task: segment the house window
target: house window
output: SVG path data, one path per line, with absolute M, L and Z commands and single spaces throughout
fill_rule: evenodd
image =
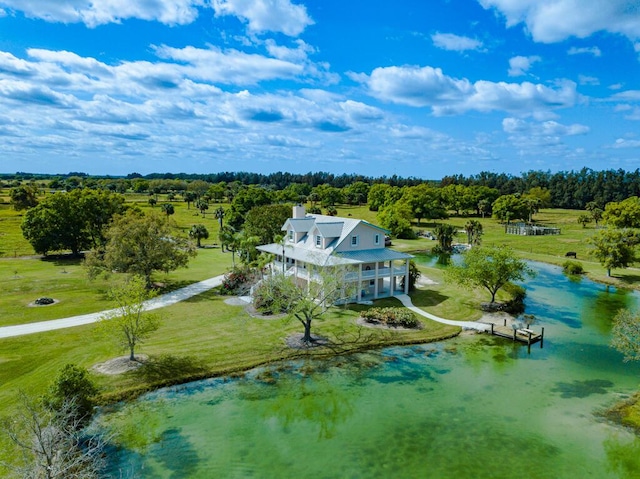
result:
M 359 236 L 355 235 L 351 237 L 351 245 L 354 246 L 358 246 L 359 242 Z
M 294 235 L 293 230 L 289 230 L 288 233 L 288 237 L 289 241 L 293 241 Z
M 322 243 L 322 239 L 320 235 L 316 235 L 316 247 L 321 247 Z
M 379 245 L 380 243 L 380 234 L 376 234 L 374 238 L 374 243 L 375 245 Z

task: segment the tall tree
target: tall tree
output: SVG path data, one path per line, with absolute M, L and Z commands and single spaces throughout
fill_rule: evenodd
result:
M 167 217 L 174 214 L 175 213 L 175 209 L 172 203 L 163 203 L 161 206 L 161 210 L 164 212 Z
M 192 243 L 173 235 L 169 221 L 157 215 L 145 215 L 131 211 L 127 214 L 115 217 L 105 234 L 107 241 L 105 245 L 104 252 L 97 250 L 92 251 L 85 262 L 91 277 L 102 271 L 116 271 L 124 273 L 130 273 L 142 276 L 145 280 L 147 287 L 151 287 L 151 276 L 156 271 L 168 272 L 187 265 L 190 257 L 195 256 L 196 251 Z
M 198 209 L 203 217 L 205 216 L 205 212 L 209 209 L 209 205 L 207 200 L 203 198 L 201 198 L 196 201 L 195 205 Z
M 221 249 L 223 253 L 226 250 L 234 253 L 234 244 L 235 232 L 234 228 L 228 225 L 226 225 L 220 229 L 219 234 L 219 238 L 221 245 Z
M 447 279 L 466 287 L 480 287 L 486 289 L 491 295 L 491 303 L 495 302 L 495 297 L 498 291 L 508 283 L 515 281 L 522 281 L 527 277 L 534 276 L 534 271 L 527 265 L 525 261 L 517 258 L 512 250 L 506 246 L 475 247 L 464 253 L 461 263 L 449 266 L 447 273 Z
M 287 205 L 279 204 L 276 205 L 267 205 L 257 206 L 253 208 L 247 213 L 244 225 L 244 231 L 249 236 L 258 237 L 260 244 L 274 243 L 276 238 L 282 234 L 281 227 L 291 215 L 291 207 Z
M 377 218 L 382 227 L 390 231 L 393 236 L 400 238 L 410 238 L 414 237 L 414 233 L 411 227 L 411 223 L 412 213 L 408 205 L 404 203 L 398 202 L 386 206 L 378 211 Z
M 183 194 L 183 198 L 186 203 L 187 201 L 187 206 L 189 210 L 190 208 L 190 204 L 196 200 L 197 198 L 197 194 L 193 191 L 185 191 Z
M 33 247 L 36 253 L 45 254 L 51 251 L 71 250 L 74 255 L 78 255 L 83 250 L 99 246 L 104 243 L 104 228 L 115 214 L 124 212 L 124 196 L 103 190 L 76 189 L 69 192 L 61 192 L 48 195 L 37 206 L 30 209 L 25 213 L 21 227 L 25 238 Z
M 258 288 L 254 296 L 254 301 L 258 300 L 266 304 L 271 311 L 286 313 L 289 317 L 298 321 L 304 326 L 304 333 L 302 339 L 304 343 L 310 344 L 316 341 L 311 332 L 312 323 L 320 319 L 328 309 L 338 302 L 350 299 L 354 293 L 355 283 L 349 283 L 345 280 L 350 270 L 343 267 L 335 267 L 316 272 L 321 278 L 319 282 L 313 281 L 307 284 L 300 284 L 290 277 L 280 274 L 276 274 L 265 279 Z
M 465 225 L 465 230 L 467 234 L 468 245 L 476 246 L 480 245 L 483 232 L 483 226 L 479 221 L 475 220 L 469 220 Z
M 636 247 L 640 242 L 640 237 L 636 231 L 628 229 L 607 228 L 600 230 L 592 237 L 587 240 L 594 248 L 592 253 L 607 270 L 607 276 L 611 277 L 611 269 L 626 268 L 636 261 Z
M 457 228 L 450 224 L 439 224 L 434 228 L 433 232 L 437 239 L 439 248 L 442 253 L 451 253 L 453 241 L 457 232 Z
M 634 196 L 626 199 L 620 202 L 611 202 L 606 205 L 603 215 L 603 219 L 606 221 L 607 225 L 619 228 L 640 228 L 640 198 Z
M 521 220 L 525 221 L 529 218 L 530 210 L 531 212 L 529 205 L 521 198 L 515 195 L 503 195 L 496 199 L 492 205 L 492 216 L 500 221 L 507 222 L 513 220 Z
M 123 283 L 110 289 L 109 297 L 116 305 L 115 309 L 102 316 L 98 324 L 99 331 L 105 335 L 112 337 L 121 348 L 128 351 L 130 361 L 136 361 L 135 354 L 135 348 L 149 337 L 155 331 L 159 328 L 160 324 L 158 316 L 147 312 L 144 303 L 155 296 L 155 291 L 147 289 L 145 279 L 137 276 L 133 276 Z
M 214 212 L 214 216 L 217 221 L 218 219 L 220 230 L 223 228 L 223 223 L 225 215 L 225 209 L 221 206 L 219 206 Z
M 37 186 L 30 184 L 24 184 L 10 190 L 10 202 L 15 210 L 25 210 L 37 206 L 38 202 L 37 195 L 38 197 L 38 190 Z
M 201 248 L 201 240 L 209 238 L 209 232 L 204 224 L 197 224 L 192 226 L 189 232 L 189 237 L 196 240 L 198 248 Z

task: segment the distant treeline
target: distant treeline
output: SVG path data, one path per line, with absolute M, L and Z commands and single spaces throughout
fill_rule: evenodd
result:
M 578 171 L 565 171 L 553 173 L 549 171 L 529 171 L 517 176 L 503 173 L 483 172 L 472 176 L 457 175 L 447 176 L 439 180 L 426 180 L 414 177 L 404 178 L 395 175 L 376 177 L 352 174 L 337 175 L 326 172 L 299 174 L 280 172 L 265 174 L 245 172 L 225 172 L 206 174 L 168 173 L 156 173 L 145 175 L 131 173 L 125 177 L 109 176 L 95 176 L 74 172 L 64 175 L 33 174 L 20 172 L 13 174 L 0 174 L 0 180 L 35 180 L 56 179 L 63 183 L 70 178 L 76 178 L 75 183 L 86 183 L 88 179 L 98 180 L 98 183 L 143 180 L 179 180 L 187 182 L 198 180 L 213 184 L 222 183 L 230 184 L 257 185 L 273 190 L 282 190 L 293 184 L 304 184 L 314 187 L 321 185 L 327 185 L 337 188 L 342 188 L 360 181 L 370 185 L 380 183 L 401 187 L 426 183 L 432 186 L 446 186 L 452 184 L 459 184 L 469 186 L 485 186 L 497 189 L 500 195 L 515 194 L 526 194 L 530 189 L 535 187 L 547 189 L 550 193 L 552 206 L 557 208 L 584 209 L 587 203 L 594 202 L 602 207 L 612 201 L 618 202 L 632 196 L 640 196 L 640 169 L 629 172 L 621 169 L 600 171 L 584 168 Z

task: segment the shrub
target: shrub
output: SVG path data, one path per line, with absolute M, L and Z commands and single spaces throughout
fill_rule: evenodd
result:
M 371 308 L 362 312 L 361 315 L 365 321 L 372 323 L 376 323 L 394 327 L 417 328 L 421 326 L 420 322 L 412 311 L 402 308 Z
M 93 413 L 93 408 L 95 404 L 94 399 L 99 391 L 90 378 L 88 371 L 84 368 L 71 364 L 67 364 L 60 372 L 43 398 L 43 402 L 47 408 L 53 411 L 62 411 L 64 407 L 72 406 L 75 412 L 76 419 L 83 423 L 89 420 Z
M 562 267 L 565 274 L 572 275 L 579 275 L 584 273 L 584 270 L 582 264 L 577 262 L 571 261 L 566 261 L 563 265 Z
M 220 293 L 224 295 L 235 295 L 248 293 L 252 284 L 255 283 L 257 276 L 256 270 L 245 265 L 237 266 L 225 274 L 221 287 Z

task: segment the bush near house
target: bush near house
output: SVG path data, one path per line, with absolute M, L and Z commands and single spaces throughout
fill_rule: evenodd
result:
M 375 323 L 393 327 L 418 328 L 422 325 L 420 322 L 412 311 L 402 308 L 370 308 L 370 309 L 362 312 L 361 315 L 366 322 L 371 323 Z
M 220 290 L 220 293 L 224 295 L 234 295 L 245 294 L 249 292 L 251 287 L 257 280 L 257 274 L 255 269 L 244 265 L 242 266 L 236 266 L 225 274 Z

